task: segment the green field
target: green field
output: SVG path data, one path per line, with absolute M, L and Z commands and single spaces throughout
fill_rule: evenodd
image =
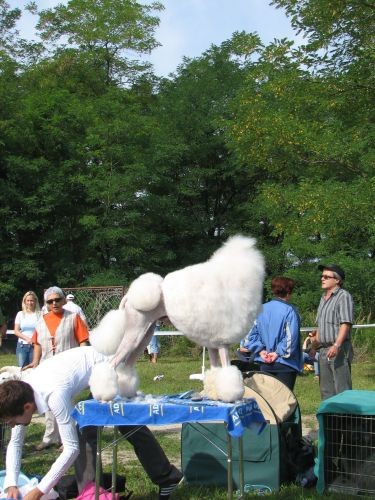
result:
M 157 364 L 151 364 L 145 358 L 140 360 L 137 366 L 141 381 L 141 390 L 147 394 L 168 394 L 193 389 L 200 390 L 202 386 L 201 382 L 189 380 L 189 374 L 194 373 L 200 373 L 202 360 L 198 355 L 194 356 L 183 356 L 162 355 Z M 150 482 L 136 458 L 131 448 L 126 442 L 122 442 L 119 447 L 119 464 L 118 473 L 126 475 L 128 488 L 133 491 L 132 499 L 137 500 L 157 499 L 157 487 Z M 22 469 L 26 474 L 42 474 L 47 471 L 51 463 L 58 454 L 57 450 L 48 450 L 41 452 L 35 452 L 34 447 L 41 440 L 44 428 L 41 423 L 31 423 L 26 443 Z M 298 377 L 295 391 L 301 410 L 305 426 L 316 429 L 315 413 L 319 405 L 319 396 L 318 381 L 310 374 Z M 375 361 L 373 356 L 368 360 L 366 353 L 361 353 L 360 358 L 353 365 L 353 389 L 366 389 L 375 390 Z M 178 499 L 214 500 L 225 499 L 227 495 L 225 488 L 203 488 L 188 486 L 182 484 L 172 497 Z M 173 464 L 180 465 L 180 436 L 178 430 L 165 430 L 161 428 L 154 433 Z M 270 494 L 268 498 L 287 499 L 307 499 L 318 498 L 315 489 L 303 489 L 294 485 L 283 486 L 280 492 Z M 15 364 L 15 356 L 2 354 L 0 358 L 0 366 Z M 110 449 L 104 452 L 105 470 L 110 470 L 111 458 Z M 325 497 L 339 499 L 352 497 L 332 494 Z M 157 381 L 152 380 L 156 374 L 164 374 L 163 380 Z M 110 430 L 105 432 L 105 440 L 110 441 Z M 245 498 L 256 497 L 252 494 L 246 494 Z M 80 399 L 85 399 L 86 393 L 80 395 Z

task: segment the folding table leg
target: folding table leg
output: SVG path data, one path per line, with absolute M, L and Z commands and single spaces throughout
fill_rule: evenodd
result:
M 227 487 L 228 488 L 227 492 L 227 499 L 232 500 L 233 496 L 233 487 L 232 466 L 232 440 L 230 435 L 227 430 L 227 484 L 228 482 Z
M 112 500 L 116 499 L 115 498 L 116 491 L 117 475 L 117 465 L 118 435 L 118 429 L 115 425 L 114 430 L 114 441 L 112 453 L 112 484 L 111 486 Z
M 95 500 L 99 500 L 100 479 L 101 475 L 102 457 L 102 427 L 98 426 L 97 429 L 97 442 L 96 463 L 96 467 L 95 488 Z
M 239 469 L 239 477 L 240 497 L 238 498 L 244 498 L 244 467 L 243 446 L 243 440 L 242 436 L 238 438 L 239 450 L 239 465 L 238 463 Z

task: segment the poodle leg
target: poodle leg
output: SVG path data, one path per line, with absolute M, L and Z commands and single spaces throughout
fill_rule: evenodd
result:
M 217 349 L 208 349 L 210 357 L 211 369 L 206 371 L 204 381 L 204 393 L 208 398 L 216 400 L 221 400 L 225 402 L 232 402 L 242 399 L 244 392 L 244 387 L 242 375 L 236 366 L 230 366 L 229 350 L 228 346 L 224 346 Z M 219 357 L 221 364 L 221 369 L 219 366 Z
M 212 348 L 208 348 L 209 359 L 210 361 L 210 365 L 212 368 L 221 366 L 220 365 L 219 358 L 219 353 L 218 349 Z
M 119 346 L 111 362 L 112 366 L 116 367 L 122 360 L 126 364 L 134 364 L 147 345 L 153 333 L 155 321 L 166 314 L 164 306 L 162 303 L 152 311 L 142 312 L 132 307 L 129 301 L 124 301 L 124 306 L 123 310 L 125 315 L 125 333 Z
M 126 363 L 126 365 L 131 366 L 135 365 L 136 361 L 141 357 L 145 349 L 150 342 L 152 336 L 154 332 L 155 327 L 155 323 L 153 323 L 147 330 L 145 335 L 136 349 L 128 355 Z
M 225 345 L 225 346 L 219 348 L 218 351 L 220 357 L 221 367 L 230 366 L 229 346 Z

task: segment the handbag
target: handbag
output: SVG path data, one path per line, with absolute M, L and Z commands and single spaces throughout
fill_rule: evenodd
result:
M 76 479 L 74 475 L 64 475 L 59 481 L 55 487 L 57 491 L 60 500 L 66 500 L 71 499 L 80 498 L 82 494 L 87 486 L 83 489 L 80 495 L 79 494 Z M 105 488 L 109 489 L 111 487 L 112 479 L 112 475 L 109 473 L 103 473 L 101 488 L 102 490 L 106 491 Z M 117 475 L 116 478 L 116 491 L 126 491 L 126 480 L 125 476 Z M 91 482 L 94 486 L 94 497 L 95 495 L 95 483 Z M 130 495 L 124 498 L 130 498 L 131 493 L 130 491 Z M 123 495 L 120 496 L 123 498 Z
M 79 496 L 76 497 L 76 500 L 95 500 L 95 484 L 92 480 L 84 487 Z M 102 487 L 100 485 L 99 490 L 99 499 L 102 500 L 112 500 L 112 494 L 111 492 L 106 490 Z M 116 492 L 114 496 L 115 500 L 119 500 L 120 496 Z

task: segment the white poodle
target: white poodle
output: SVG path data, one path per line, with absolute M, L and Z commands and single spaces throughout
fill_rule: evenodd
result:
M 121 388 L 115 372 L 107 370 L 106 377 L 93 375 L 90 381 L 90 388 L 95 398 L 103 400 L 113 399 L 114 385 L 120 395 L 130 396 L 136 393 L 138 382 L 134 369 L 135 362 L 148 344 L 153 333 L 155 321 L 167 315 L 176 328 L 193 341 L 208 348 L 212 370 L 207 371 L 204 383 L 204 390 L 208 397 L 225 401 L 234 401 L 241 398 L 244 390 L 241 375 L 237 368 L 230 365 L 228 350 L 230 344 L 239 342 L 246 334 L 261 308 L 264 274 L 264 260 L 262 255 L 255 247 L 255 239 L 237 235 L 231 238 L 206 261 L 168 274 L 164 279 L 160 276 L 152 273 L 143 274 L 131 284 L 117 311 L 109 311 L 90 336 L 90 342 L 97 350 L 106 354 L 115 354 L 110 365 L 115 368 L 125 363 L 126 369 L 121 368 Z M 112 389 L 107 392 L 103 390 L 106 386 Z M 222 367 L 218 372 L 220 363 Z

